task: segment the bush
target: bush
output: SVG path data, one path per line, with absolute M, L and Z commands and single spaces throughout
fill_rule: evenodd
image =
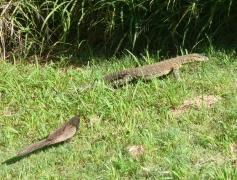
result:
M 109 54 L 115 54 L 125 49 L 125 48 L 135 53 L 140 52 L 145 49 L 152 50 L 161 50 L 165 53 L 175 53 L 181 49 L 188 49 L 188 51 L 195 51 L 202 43 L 213 42 L 211 43 L 234 45 L 237 39 L 237 11 L 237 4 L 232 1 L 217 0 L 212 0 L 206 1 L 202 0 L 168 1 L 157 0 L 153 1 L 143 0 L 138 0 L 134 1 L 128 0 L 102 0 L 98 1 L 90 0 L 68 0 L 70 1 L 57 0 L 37 1 L 13 0 L 9 2 L 4 2 L 0 7 L 2 11 L 0 19 L 1 27 L 1 52 L 3 57 L 7 58 L 9 52 L 26 57 L 32 54 L 42 54 L 45 52 L 70 52 L 77 56 L 86 51 L 93 53 L 95 49 L 101 52 Z

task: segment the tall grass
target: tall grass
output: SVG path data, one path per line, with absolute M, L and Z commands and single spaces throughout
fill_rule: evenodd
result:
M 191 51 L 198 49 L 200 44 L 209 42 L 223 44 L 234 45 L 237 39 L 237 24 L 236 20 L 237 16 L 237 5 L 233 0 L 229 1 L 214 1 L 195 0 L 177 1 L 173 0 L 165 1 L 158 0 L 154 1 L 142 0 L 133 1 L 127 0 L 102 0 L 98 1 L 88 0 L 56 0 L 38 1 L 12 0 L 8 2 L 1 2 L 0 8 L 1 12 L 0 23 L 1 53 L 3 58 L 7 58 L 10 52 L 14 55 L 18 55 L 27 57 L 32 54 L 44 54 L 44 52 L 70 52 L 77 56 L 86 51 L 90 51 L 94 55 L 95 49 L 108 54 L 116 54 L 122 50 L 127 49 L 135 53 L 145 49 L 165 52 L 174 53 L 182 49 L 187 49 Z

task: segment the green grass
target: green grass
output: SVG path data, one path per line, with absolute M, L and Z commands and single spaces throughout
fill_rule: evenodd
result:
M 65 68 L 49 63 L 45 65 L 17 63 L 13 65 L 9 63 L 2 62 L 0 69 L 0 106 L 1 110 L 0 123 L 1 134 L 0 147 L 0 179 L 234 179 L 237 175 L 236 169 L 237 113 L 237 63 L 235 56 L 231 53 L 220 52 L 212 50 L 209 55 L 211 60 L 205 63 L 195 63 L 184 66 L 181 70 L 181 75 L 184 81 L 180 82 L 172 74 L 160 79 L 153 79 L 148 82 L 139 81 L 114 90 L 109 85 L 99 81 L 95 86 L 88 91 L 66 94 L 69 90 L 74 90 L 97 78 L 114 71 L 137 66 L 134 60 L 129 56 L 119 59 L 112 59 L 108 62 L 97 59 L 88 67 L 77 68 L 73 67 Z M 24 147 L 45 138 L 52 131 L 77 113 L 81 115 L 80 129 L 71 142 L 43 149 L 24 157 L 16 157 L 18 151 Z M 170 110 L 182 104 L 184 100 L 195 97 L 200 95 L 216 95 L 222 98 L 210 108 L 204 107 L 200 109 L 192 108 L 187 112 L 178 117 L 171 116 Z M 125 150 L 131 145 L 142 145 L 145 150 L 141 155 L 134 158 Z M 140 65 L 156 62 L 158 57 L 150 57 L 146 62 L 139 58 Z

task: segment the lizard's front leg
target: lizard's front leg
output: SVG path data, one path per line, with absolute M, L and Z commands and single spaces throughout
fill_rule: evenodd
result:
M 182 78 L 180 76 L 179 69 L 173 69 L 174 74 L 176 78 L 180 81 L 182 81 Z

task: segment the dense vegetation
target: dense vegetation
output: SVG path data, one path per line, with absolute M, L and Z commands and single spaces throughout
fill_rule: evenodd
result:
M 188 51 L 198 50 L 199 45 L 216 43 L 220 45 L 228 44 L 229 46 L 234 45 L 237 39 L 237 3 L 232 0 L 228 1 L 220 0 L 221 1 L 211 0 L 207 1 L 203 0 L 196 0 L 174 1 L 168 0 L 164 1 L 160 0 L 151 1 L 145 0 L 138 0 L 134 1 L 128 0 L 102 0 L 98 1 L 90 0 L 57 0 L 37 1 L 11 0 L 10 2 L 2 1 L 0 6 L 1 12 L 0 22 L 1 26 L 0 33 L 1 37 L 1 53 L 2 57 L 6 58 L 10 55 L 9 52 L 13 52 L 14 56 L 28 56 L 34 54 L 43 54 L 53 52 L 65 53 L 68 52 L 76 56 L 88 52 L 92 55 L 99 52 L 105 53 L 108 55 L 114 54 L 126 49 L 135 53 L 143 51 L 144 49 L 149 50 L 162 51 L 162 53 L 175 53 L 181 49 L 188 49 Z

